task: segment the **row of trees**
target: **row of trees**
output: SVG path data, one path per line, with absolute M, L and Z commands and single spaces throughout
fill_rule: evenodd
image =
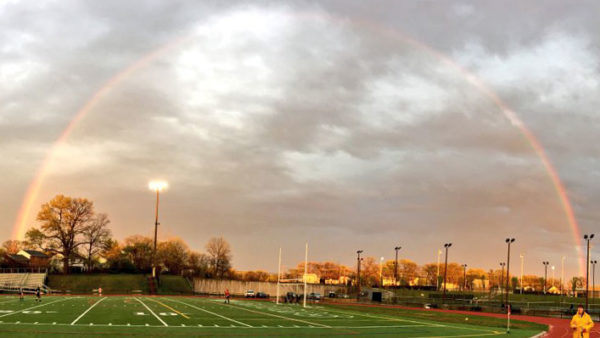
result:
M 448 263 L 447 283 L 462 287 L 466 285 L 467 289 L 482 288 L 506 288 L 506 271 L 499 269 L 495 270 L 491 269 L 487 271 L 479 268 L 470 268 L 465 271 L 463 266 L 457 263 Z M 416 263 L 408 259 L 402 259 L 398 261 L 397 280 L 401 286 L 416 283 L 422 286 L 434 286 L 443 279 L 444 271 L 444 264 L 439 264 L 439 276 L 437 263 L 430 263 L 420 266 Z M 393 281 L 395 272 L 395 260 L 384 261 L 381 265 L 374 257 L 366 257 L 361 263 L 361 285 L 379 285 L 382 278 Z M 307 272 L 319 276 L 321 282 L 328 280 L 336 280 L 340 281 L 347 276 L 353 284 L 356 279 L 356 268 L 347 266 L 333 262 L 309 262 Z M 235 278 L 250 281 L 277 281 L 277 274 L 269 273 L 262 271 L 249 271 L 244 273 L 236 273 Z M 523 275 L 523 286 L 539 291 L 544 290 L 544 278 L 536 275 Z M 304 261 L 295 267 L 287 269 L 282 273 L 282 278 L 286 279 L 301 278 L 304 273 Z M 565 282 L 564 289 L 573 291 L 585 285 L 585 278 L 575 277 Z M 509 289 L 514 290 L 520 288 L 519 277 L 511 275 L 509 281 Z M 549 278 L 545 282 L 547 290 L 553 286 L 560 288 L 561 280 Z
M 37 217 L 40 225 L 29 230 L 24 241 L 10 240 L 3 243 L 0 251 L 13 255 L 22 249 L 38 250 L 61 260 L 63 273 L 68 273 L 74 261 L 84 261 L 88 271 L 101 270 L 132 272 L 150 272 L 154 255 L 153 238 L 137 235 L 131 236 L 120 242 L 112 238 L 112 234 L 109 228 L 110 220 L 106 213 L 96 213 L 92 202 L 84 198 L 74 198 L 58 195 L 50 201 L 42 205 Z M 177 238 L 158 242 L 155 259 L 158 266 L 170 273 L 178 274 L 185 273 L 217 278 L 224 278 L 232 274 L 232 257 L 230 245 L 223 237 L 210 239 L 206 245 L 206 254 L 191 250 L 183 240 Z

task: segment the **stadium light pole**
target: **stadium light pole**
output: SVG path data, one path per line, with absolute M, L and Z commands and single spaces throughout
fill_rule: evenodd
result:
M 595 298 L 595 265 L 597 264 L 597 260 L 593 260 L 591 261 L 592 267 L 592 298 Z
M 463 269 L 463 291 L 467 290 L 466 289 L 467 283 L 466 276 L 466 272 L 467 264 L 464 264 L 462 265 Z
M 437 262 L 437 267 L 436 284 L 436 291 L 439 292 L 440 280 L 440 256 L 442 252 L 442 250 L 440 249 L 438 249 Z
M 504 306 L 504 284 L 504 268 L 506 265 L 506 263 L 504 262 L 500 262 L 501 270 L 501 275 L 499 287 L 501 292 L 501 301 L 503 308 Z
M 584 236 L 584 240 L 586 240 L 587 245 L 586 266 L 586 295 L 585 310 L 588 311 L 589 291 L 589 265 L 590 257 L 589 259 L 590 251 L 590 240 L 594 237 L 594 233 L 589 235 L 585 234 Z
M 398 252 L 401 248 L 400 246 L 397 246 L 394 248 L 395 252 L 395 257 L 394 276 L 394 286 L 397 286 L 398 280 Z
M 545 271 L 544 276 L 543 291 L 544 295 L 546 294 L 547 276 L 547 268 L 549 264 L 549 262 L 547 261 L 543 261 L 543 263 Z
M 363 250 L 359 250 L 355 253 L 357 253 L 357 290 L 358 288 L 357 297 L 357 301 L 359 301 L 360 297 L 361 287 L 360 274 L 361 262 L 362 258 L 360 256 L 361 253 L 363 253 Z
M 520 254 L 521 265 L 520 274 L 520 294 L 523 294 L 523 273 L 524 255 L 522 254 Z
M 151 181 L 149 184 L 149 189 L 156 192 L 155 220 L 154 237 L 154 241 L 152 257 L 152 277 L 156 279 L 156 265 L 157 243 L 157 230 L 159 223 L 158 219 L 159 215 L 159 208 L 160 192 L 166 189 L 168 186 L 167 182 L 163 181 Z
M 444 244 L 445 252 L 445 266 L 444 271 L 443 290 L 443 295 L 442 300 L 443 304 L 445 304 L 446 290 L 447 272 L 448 254 L 448 250 L 452 245 L 452 243 L 446 243 Z
M 515 240 L 515 238 L 506 238 L 505 242 L 506 242 L 508 247 L 507 252 L 507 262 L 506 267 L 507 265 L 506 282 L 506 303 L 508 307 L 509 301 L 509 291 L 510 275 L 509 270 L 510 272 L 510 249 L 511 245 Z

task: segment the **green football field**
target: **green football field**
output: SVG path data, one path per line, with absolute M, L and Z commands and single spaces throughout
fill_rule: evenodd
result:
M 425 337 L 472 337 L 505 335 L 502 319 L 478 319 L 474 317 L 467 321 L 464 315 L 439 314 L 416 311 L 417 317 L 411 315 L 410 311 L 392 309 L 335 305 L 311 305 L 306 308 L 294 305 L 252 300 L 232 300 L 230 304 L 224 304 L 222 299 L 186 297 L 111 296 L 107 297 L 77 296 L 55 296 L 43 297 L 42 303 L 38 303 L 29 295 L 23 302 L 14 296 L 1 296 L 0 301 L 0 336 L 20 337 L 73 336 L 226 336 L 322 336 L 343 335 Z M 540 325 L 521 322 L 511 332 L 511 337 L 528 337 L 541 332 Z

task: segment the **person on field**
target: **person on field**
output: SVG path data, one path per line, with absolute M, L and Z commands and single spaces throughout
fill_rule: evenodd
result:
M 39 286 L 36 289 L 36 302 L 41 302 L 41 290 Z
M 102 289 L 100 286 L 98 289 L 98 295 L 101 296 L 102 296 Z
M 594 325 L 594 323 L 590 316 L 584 310 L 583 305 L 578 305 L 577 312 L 573 317 L 571 321 L 570 325 L 573 330 L 573 338 L 590 338 L 590 332 Z
M 19 291 L 19 295 L 20 301 L 24 301 L 24 292 L 22 288 L 20 288 Z
M 230 293 L 228 289 L 226 289 L 225 292 L 225 302 L 226 304 L 230 304 Z

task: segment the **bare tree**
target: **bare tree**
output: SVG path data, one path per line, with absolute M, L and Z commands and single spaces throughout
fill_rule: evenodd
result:
M 43 204 L 37 216 L 37 220 L 42 223 L 40 229 L 34 229 L 27 232 L 28 240 L 34 239 L 38 241 L 38 245 L 45 246 L 48 251 L 62 255 L 63 259 L 63 272 L 68 275 L 70 260 L 77 251 L 78 247 L 84 244 L 82 234 L 94 216 L 93 203 L 85 198 L 73 198 L 62 195 L 58 195 L 47 203 Z
M 206 245 L 206 249 L 208 254 L 210 258 L 210 263 L 213 273 L 216 278 L 222 278 L 231 268 L 231 249 L 229 244 L 222 236 L 217 238 L 211 238 Z
M 92 219 L 88 226 L 85 227 L 82 233 L 83 236 L 84 248 L 86 255 L 86 259 L 88 271 L 91 271 L 93 267 L 93 257 L 104 248 L 104 244 L 111 238 L 111 231 L 107 228 L 110 221 L 107 214 L 101 213 Z

